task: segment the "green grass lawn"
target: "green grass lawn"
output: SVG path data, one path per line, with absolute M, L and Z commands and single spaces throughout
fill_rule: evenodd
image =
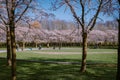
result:
M 81 52 L 82 50 L 82 48 L 77 48 L 79 47 L 75 48 L 77 47 L 67 48 L 63 47 L 63 49 L 62 47 L 60 51 L 57 47 L 55 50 L 51 48 L 49 49 L 50 48 L 46 49 L 43 48 L 42 52 L 57 52 L 55 51 L 60 52 Z M 96 49 L 89 49 L 88 47 L 87 51 L 90 52 L 112 52 L 110 51 L 114 52 L 118 52 L 117 51 L 116 49 L 98 49 L 100 48 Z
M 6 48 L 0 48 L 0 50 L 6 50 Z
M 56 49 L 57 50 L 49 49 L 37 50 L 29 51 L 31 50 L 27 51 L 23 51 L 17 52 L 17 59 L 33 60 L 50 60 L 57 61 L 55 60 L 60 61 L 68 61 L 68 62 L 70 61 L 81 62 L 82 52 L 80 48 L 64 48 L 60 50 Z M 99 62 L 116 63 L 117 56 L 116 52 L 117 54 L 117 50 L 115 49 L 88 49 L 88 53 L 87 58 L 88 62 L 94 61 L 95 62 Z M 6 57 L 6 53 L 0 53 L 0 57 Z M 61 53 L 59 54 L 48 54 L 50 53 Z M 71 54 L 63 54 L 65 53 L 73 53 Z
M 71 52 L 76 53 L 80 52 L 81 53 L 81 49 L 77 48 L 63 48 L 65 49 L 57 50 L 48 49 L 46 50 L 39 50 L 27 51 L 17 52 L 17 59 L 30 60 L 43 61 L 43 63 L 36 62 L 22 61 L 18 60 L 17 63 L 17 80 L 116 80 L 116 70 L 117 54 L 117 50 L 113 49 L 88 49 L 87 62 L 87 71 L 84 73 L 79 73 L 80 68 L 80 64 L 60 64 L 48 63 L 44 63 L 44 61 L 53 61 L 70 62 L 81 62 L 81 54 L 43 54 L 42 52 L 47 52 L 45 53 L 54 52 L 60 53 L 65 52 Z M 9 80 L 11 75 L 10 74 L 11 71 L 10 70 L 11 68 L 6 66 L 6 59 L 0 59 L 0 80 Z M 0 53 L 0 57 L 6 57 L 6 53 Z M 99 53 L 94 53 L 94 52 L 98 52 Z M 104 53 L 105 52 L 107 53 Z

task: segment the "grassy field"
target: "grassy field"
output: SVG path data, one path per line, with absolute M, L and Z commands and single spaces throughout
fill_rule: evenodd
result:
M 0 50 L 6 50 L 6 48 L 0 48 Z
M 116 80 L 116 70 L 117 54 L 117 50 L 113 49 L 88 49 L 87 62 L 87 71 L 84 73 L 79 73 L 80 67 L 79 61 L 80 63 L 81 61 L 81 49 L 77 48 L 64 48 L 60 50 L 56 49 L 56 50 L 51 49 L 47 49 L 28 51 L 23 51 L 17 52 L 17 59 L 22 59 L 17 61 L 17 80 Z M 9 80 L 11 75 L 10 74 L 10 67 L 7 67 L 6 64 L 6 59 L 0 59 L 0 79 L 3 80 Z M 62 62 L 79 62 L 76 64 L 66 64 L 48 63 L 44 63 L 45 61 Z M 0 53 L 0 57 L 6 57 L 6 53 Z M 21 61 L 23 60 L 31 60 L 38 61 L 38 62 Z M 40 62 L 39 61 L 42 61 L 42 63 Z

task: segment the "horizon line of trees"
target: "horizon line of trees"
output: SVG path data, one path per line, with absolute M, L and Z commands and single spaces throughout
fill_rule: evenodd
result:
M 82 33 L 81 31 L 83 30 L 79 29 L 76 28 L 72 30 L 71 29 L 63 30 L 51 30 L 43 29 L 39 27 L 38 28 L 34 27 L 28 28 L 30 27 L 24 27 L 26 26 L 22 27 L 20 26 L 16 28 L 15 37 L 16 35 L 16 42 L 26 42 L 24 43 L 31 42 L 43 43 L 58 42 L 70 42 L 77 43 L 81 42 L 82 44 L 82 36 L 81 32 Z M 100 42 L 104 43 L 102 42 L 107 43 L 105 42 L 117 43 L 118 41 L 118 31 L 116 30 L 107 29 L 105 30 L 106 29 L 102 30 L 96 30 L 98 29 L 91 31 L 89 35 L 88 36 L 88 43 L 96 43 Z M 0 42 L 6 42 L 6 35 L 5 30 L 4 32 L 1 28 L 0 31 Z

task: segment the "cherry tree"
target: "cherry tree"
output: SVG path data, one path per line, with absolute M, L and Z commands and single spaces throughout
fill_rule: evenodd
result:
M 0 29 L 0 42 L 4 43 L 5 41 L 6 43 L 6 34 L 4 30 L 2 29 Z
M 111 42 L 117 42 L 118 40 L 117 35 L 118 37 L 118 31 L 112 30 L 106 30 L 107 36 L 108 34 L 107 38 L 108 40 L 106 41 Z
M 91 42 L 97 43 L 97 42 L 101 41 L 105 42 L 106 40 L 107 35 L 108 36 L 104 31 L 98 30 L 92 30 L 88 36 L 88 41 Z
M 72 42 L 70 43 L 78 43 L 82 41 L 82 32 L 81 34 L 82 30 L 81 29 L 77 30 L 79 29 L 70 30 L 72 29 L 68 30 L 53 30 L 51 31 L 43 29 L 39 27 L 30 26 L 21 24 L 20 23 L 18 27 L 17 27 L 15 32 L 16 36 L 16 41 L 18 42 L 22 42 L 24 45 L 25 47 L 25 43 L 37 42 L 36 45 L 39 43 L 44 42 L 44 43 L 53 42 L 60 43 L 64 42 L 68 43 Z M 103 30 L 105 31 L 99 30 L 93 30 L 89 33 L 88 38 L 88 42 L 91 43 L 95 43 L 100 42 L 100 41 L 104 43 L 107 42 L 114 43 L 112 42 L 116 43 L 118 40 L 117 36 L 118 32 L 117 30 Z M 4 35 L 4 36 L 6 35 L 4 31 L 4 30 L 1 29 L 1 35 L 5 34 Z M 3 38 L 2 36 L 1 39 Z M 5 36 L 4 39 L 5 41 Z M 32 23 L 31 21 L 30 23 Z
M 99 16 L 102 12 L 110 14 L 111 13 L 113 13 L 114 9 L 115 8 L 114 3 L 116 3 L 116 0 L 95 0 L 97 1 L 91 0 L 78 0 L 80 1 L 76 0 L 55 0 L 55 2 L 53 4 L 53 9 L 57 9 L 64 5 L 69 8 L 73 16 L 77 22 L 78 22 L 82 29 L 82 37 L 83 45 L 82 52 L 83 50 L 82 55 L 82 60 L 81 67 L 80 71 L 83 72 L 87 71 L 86 70 L 86 65 L 87 49 L 87 42 L 88 34 L 94 27 L 96 23 L 100 16 Z M 97 6 L 92 6 L 95 5 Z M 89 15 L 89 19 L 88 17 Z M 77 7 L 79 8 L 76 8 Z
M 22 42 L 22 50 L 24 50 L 25 46 L 25 42 L 30 42 L 31 39 L 28 40 L 27 38 L 30 30 L 29 27 L 25 26 L 20 27 L 22 26 L 18 26 L 16 29 L 16 33 L 15 31 L 16 35 L 15 34 L 16 38 L 17 43 L 18 42 Z
M 6 30 L 9 31 L 10 34 L 9 35 L 7 34 L 9 36 L 10 36 L 11 40 L 10 44 L 11 43 L 9 47 L 11 47 L 11 51 L 9 52 L 12 52 L 12 80 L 16 80 L 16 50 L 15 35 L 15 28 L 16 24 L 22 17 L 25 13 L 29 7 L 31 2 L 33 1 L 31 0 L 21 0 L 23 1 L 19 0 L 1 0 L 0 3 L 2 6 L 2 8 L 0 8 L 1 10 L 0 11 L 1 11 L 0 15 L 0 19 L 5 26 L 6 26 Z

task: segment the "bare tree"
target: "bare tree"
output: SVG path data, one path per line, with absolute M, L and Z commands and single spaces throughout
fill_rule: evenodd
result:
M 5 16 L 2 12 L 0 15 L 0 18 L 5 25 L 8 26 L 6 28 L 9 32 L 10 30 L 10 35 L 7 36 L 10 36 L 11 40 L 11 44 L 10 48 L 11 46 L 12 58 L 12 68 L 11 66 L 12 71 L 11 72 L 12 76 L 12 80 L 16 80 L 16 49 L 15 34 L 15 25 L 22 17 L 25 13 L 29 7 L 31 2 L 33 1 L 31 0 L 1 0 L 1 4 L 5 6 L 6 7 L 2 7 L 6 9 L 5 10 L 6 15 Z
M 113 4 L 114 1 L 115 3 L 115 0 L 95 0 L 97 1 L 91 0 L 59 0 L 61 1 L 55 0 L 55 2 L 53 4 L 53 9 L 57 9 L 64 5 L 66 5 L 67 8 L 68 6 L 70 10 L 73 15 L 73 16 L 77 22 L 78 22 L 82 29 L 82 39 L 83 43 L 82 52 L 82 60 L 81 67 L 80 71 L 83 72 L 87 71 L 86 70 L 86 65 L 87 49 L 87 39 L 88 35 L 90 32 L 91 31 L 92 31 L 98 19 L 100 19 L 99 13 L 100 14 L 102 12 L 110 14 L 110 13 L 114 11 Z M 96 6 L 93 6 L 94 5 Z
M 10 31 L 8 23 L 6 20 L 6 17 L 7 13 L 5 11 L 4 6 L 7 6 L 5 4 L 1 6 L 0 9 L 0 21 L 2 25 L 1 27 L 0 25 L 0 28 L 4 30 L 5 32 L 6 30 L 6 36 L 7 50 L 7 65 L 10 66 L 11 66 L 11 48 L 10 44 L 11 46 L 10 35 Z M 6 1 L 2 0 L 0 2 L 0 4 L 2 4 Z M 3 16 L 4 13 L 5 16 Z

